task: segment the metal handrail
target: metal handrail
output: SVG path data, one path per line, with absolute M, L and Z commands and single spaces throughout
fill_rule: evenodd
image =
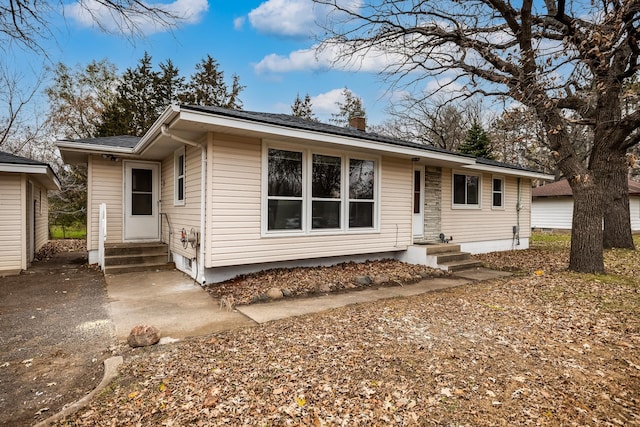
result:
M 164 242 L 168 244 L 168 262 L 171 262 L 171 243 L 172 239 L 171 239 L 173 232 L 171 224 L 169 219 L 169 215 L 167 213 L 161 212 L 160 213 L 161 217 L 165 217 L 166 219 L 168 230 L 168 242 Z M 162 232 L 161 235 L 162 237 Z

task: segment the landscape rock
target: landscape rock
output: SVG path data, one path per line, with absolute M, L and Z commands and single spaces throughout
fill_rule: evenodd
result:
M 357 284 L 362 285 L 369 285 L 372 283 L 372 279 L 370 276 L 366 275 L 359 275 L 361 276 L 356 276 L 355 281 Z
M 127 343 L 132 347 L 142 347 L 149 346 L 157 344 L 160 340 L 160 333 L 159 329 L 154 326 L 148 325 L 136 325 L 131 331 L 127 339 Z
M 331 288 L 330 284 L 324 283 L 317 283 L 315 286 L 316 292 L 321 293 L 326 293 L 331 292 Z
M 273 287 L 275 288 L 271 288 L 267 291 L 267 295 L 270 299 L 275 300 L 282 299 L 284 295 L 281 289 L 277 288 Z
M 284 297 L 290 297 L 294 294 L 293 293 L 290 289 L 286 288 L 283 288 L 282 291 Z

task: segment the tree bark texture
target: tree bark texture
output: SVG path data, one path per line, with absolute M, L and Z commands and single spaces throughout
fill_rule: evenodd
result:
M 572 188 L 574 196 L 573 219 L 573 226 L 571 242 L 571 251 L 569 269 L 573 271 L 584 273 L 604 273 L 604 266 L 602 244 L 603 230 L 602 226 L 603 210 L 603 200 L 602 191 L 593 181 L 586 183 L 573 183 Z
M 625 152 L 619 150 L 613 153 L 609 165 L 611 169 L 610 173 L 604 175 L 606 180 L 603 184 L 605 188 L 604 211 L 604 223 L 603 248 L 614 248 L 635 249 L 631 227 L 629 204 L 628 179 L 628 166 Z

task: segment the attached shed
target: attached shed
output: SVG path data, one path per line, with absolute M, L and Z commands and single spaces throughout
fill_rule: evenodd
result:
M 36 253 L 48 240 L 48 190 L 60 189 L 60 183 L 55 173 L 48 164 L 0 151 L 0 243 L 0 276 L 15 274 L 28 268 Z
M 571 188 L 566 178 L 553 183 L 534 188 L 532 191 L 531 226 L 535 229 L 572 230 L 573 197 Z M 629 191 L 630 207 L 631 227 L 633 232 L 640 232 L 640 183 L 630 180 L 628 181 Z

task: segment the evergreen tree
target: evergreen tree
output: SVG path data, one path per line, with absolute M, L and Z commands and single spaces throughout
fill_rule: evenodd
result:
M 312 105 L 310 95 L 306 94 L 303 101 L 300 97 L 298 93 L 294 102 L 291 107 L 292 113 L 293 116 L 302 118 L 313 121 L 318 121 L 314 114 L 312 110 Z
M 365 110 L 362 104 L 362 100 L 354 94 L 348 88 L 344 88 L 342 94 L 344 98 L 344 102 L 337 101 L 336 104 L 339 108 L 339 112 L 332 114 L 332 116 L 329 120 L 330 122 L 339 126 L 349 126 L 349 120 L 353 117 L 358 115 L 363 117 L 367 116 Z
M 159 116 L 166 107 L 174 103 L 178 103 L 180 99 L 184 94 L 186 89 L 185 78 L 179 75 L 179 69 L 175 67 L 172 61 L 169 58 L 165 63 L 161 63 L 160 66 L 161 71 L 155 84 L 156 88 L 155 92 L 158 99 L 158 105 L 159 109 L 158 114 Z
M 471 128 L 469 129 L 464 143 L 460 145 L 458 149 L 460 153 L 467 154 L 486 159 L 493 159 L 491 148 L 491 142 L 486 132 L 478 122 L 474 122 Z
M 187 90 L 182 99 L 184 103 L 203 106 L 217 106 L 234 109 L 242 109 L 242 103 L 238 96 L 244 88 L 239 82 L 239 77 L 233 74 L 233 79 L 230 89 L 227 85 L 224 78 L 224 72 L 220 70 L 218 62 L 209 55 L 195 66 L 195 71 L 187 85 Z

